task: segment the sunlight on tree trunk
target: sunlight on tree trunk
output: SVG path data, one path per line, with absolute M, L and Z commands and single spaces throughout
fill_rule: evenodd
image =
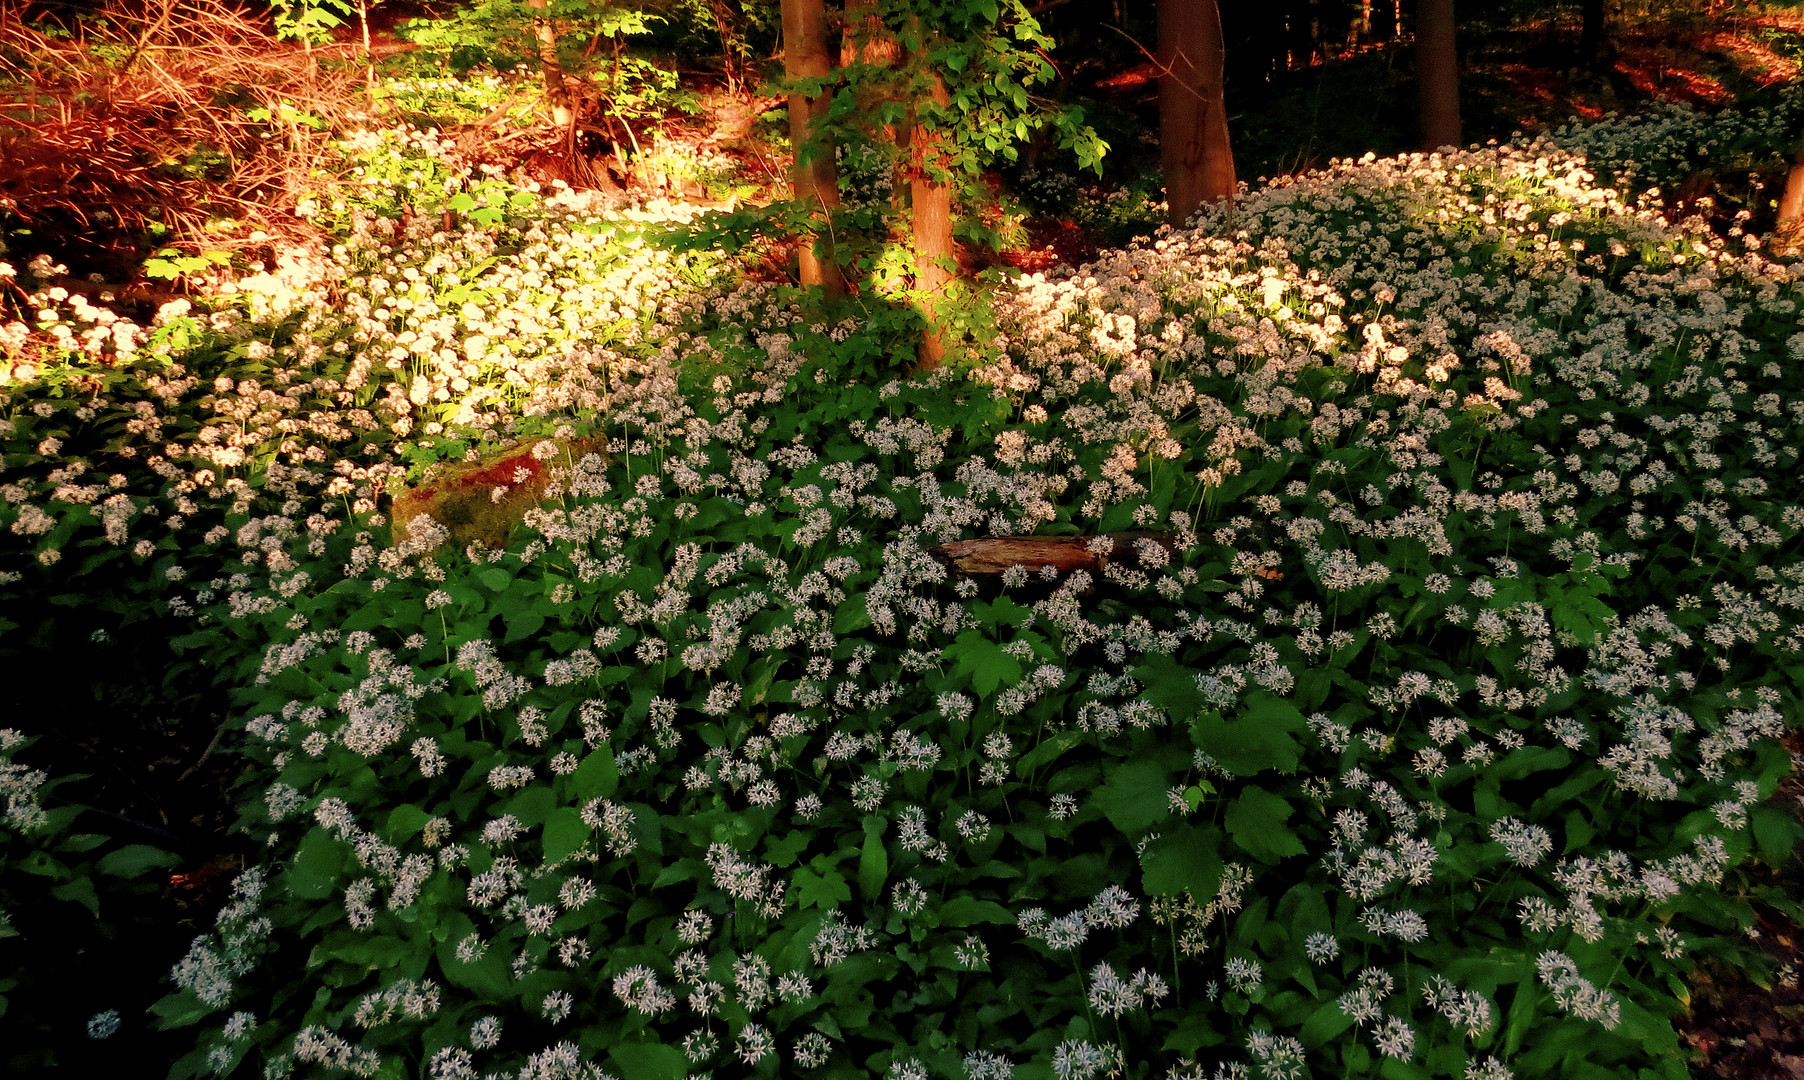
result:
M 1447 146 L 1459 147 L 1462 143 L 1454 9 L 1454 0 L 1419 0 L 1417 9 L 1416 40 L 1416 63 L 1424 150 L 1434 151 Z
M 1167 191 L 1169 221 L 1180 226 L 1203 204 L 1233 199 L 1237 187 L 1223 96 L 1224 51 L 1218 0 L 1160 0 L 1158 7 L 1158 45 L 1161 160 Z
M 833 241 L 831 215 L 840 206 L 834 144 L 819 133 L 830 107 L 832 95 L 825 91 L 811 95 L 795 91 L 789 98 L 790 135 L 795 155 L 792 171 L 793 196 L 808 207 L 815 222 L 826 227 L 803 235 L 799 263 L 801 285 L 808 287 L 820 286 L 829 300 L 845 294 L 845 280 L 837 260 Z M 789 79 L 823 79 L 831 73 L 822 0 L 782 0 L 785 73 Z
M 553 121 L 568 137 L 573 133 L 575 116 L 571 99 L 557 55 L 556 29 L 549 18 L 544 15 L 534 16 L 533 24 L 541 73 L 548 103 L 552 109 Z M 549 0 L 528 0 L 528 6 L 541 13 L 549 10 Z
M 922 295 L 918 305 L 927 325 L 918 352 L 918 370 L 930 370 L 940 365 L 945 356 L 947 331 L 941 320 L 940 299 L 953 278 L 954 250 L 951 226 L 951 187 L 946 172 L 949 164 L 944 159 L 943 137 L 929 127 L 913 122 L 916 113 L 911 106 L 911 132 L 909 140 L 909 169 L 913 234 L 915 249 L 915 289 Z M 938 73 L 929 73 L 932 81 L 927 100 L 942 110 L 950 105 L 950 97 Z
M 1775 232 L 1782 244 L 1795 248 L 1804 238 L 1804 138 L 1801 138 L 1778 206 L 1778 217 Z

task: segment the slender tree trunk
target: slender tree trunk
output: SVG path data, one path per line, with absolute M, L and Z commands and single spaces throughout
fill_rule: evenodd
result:
M 1169 221 L 1180 226 L 1205 202 L 1231 201 L 1237 188 L 1223 95 L 1224 50 L 1218 0 L 1158 0 L 1158 44 L 1161 157 L 1168 198 Z
M 733 25 L 732 9 L 722 0 L 710 0 L 710 11 L 715 22 L 722 45 L 723 75 L 726 80 L 729 93 L 738 94 L 744 86 L 745 55 L 743 48 L 743 39 Z
M 1398 34 L 1401 10 L 1401 0 L 1376 0 L 1373 6 L 1370 33 L 1375 40 L 1385 41 L 1393 39 Z
M 1583 0 L 1581 7 L 1582 16 L 1579 46 L 1580 63 L 1588 67 L 1596 67 L 1601 56 L 1605 32 L 1606 7 L 1605 0 Z
M 569 137 L 573 135 L 575 115 L 573 105 L 557 55 L 556 30 L 549 18 L 538 14 L 532 21 L 541 73 L 548 103 L 552 109 L 554 123 Z M 537 11 L 548 11 L 550 0 L 528 0 L 528 6 Z
M 790 136 L 796 154 L 791 176 L 794 197 L 808 207 L 816 224 L 826 226 L 811 235 L 804 235 L 799 257 L 801 284 L 806 287 L 820 286 L 829 299 L 845 295 L 845 280 L 836 257 L 832 233 L 832 213 L 840 207 L 834 147 L 820 132 L 831 104 L 831 94 L 824 91 L 813 96 L 792 92 L 789 101 Z M 823 0 L 782 0 L 785 70 L 790 79 L 826 78 L 830 71 Z
M 1778 225 L 1781 232 L 1793 234 L 1804 233 L 1804 139 L 1801 139 L 1778 207 Z
M 1423 146 L 1428 151 L 1462 144 L 1459 98 L 1459 86 L 1454 16 L 1454 0 L 1418 0 L 1416 34 L 1416 58 Z
M 948 333 L 941 304 L 947 287 L 952 282 L 955 256 L 951 224 L 951 184 L 946 176 L 942 135 L 917 121 L 917 111 L 911 106 L 911 132 L 909 138 L 909 170 L 913 234 L 915 250 L 915 287 L 920 295 L 919 308 L 927 324 L 918 352 L 918 370 L 930 370 L 939 366 L 946 353 Z M 928 97 L 930 103 L 942 110 L 950 105 L 950 97 L 941 78 L 934 73 Z
M 1286 71 L 1308 67 L 1314 58 L 1316 47 L 1313 6 L 1309 0 L 1288 0 L 1286 19 Z M 1187 6 L 1198 10 L 1205 5 L 1194 1 Z

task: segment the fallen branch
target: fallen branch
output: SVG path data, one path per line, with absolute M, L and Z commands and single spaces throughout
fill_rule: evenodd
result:
M 933 549 L 933 553 L 950 561 L 956 570 L 965 574 L 999 574 L 1018 566 L 1030 573 L 1039 573 L 1050 566 L 1062 575 L 1078 569 L 1097 571 L 1110 562 L 1136 568 L 1141 565 L 1141 544 L 1149 542 L 1168 553 L 1176 546 L 1173 534 L 1166 532 L 1123 532 L 1094 537 L 1082 536 L 1014 536 L 982 538 L 945 544 Z

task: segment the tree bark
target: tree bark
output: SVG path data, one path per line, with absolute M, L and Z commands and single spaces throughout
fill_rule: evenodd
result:
M 993 537 L 948 543 L 932 549 L 933 553 L 947 560 L 958 572 L 969 575 L 1003 573 L 1015 566 L 1037 575 L 1049 566 L 1062 574 L 1079 569 L 1094 571 L 1110 562 L 1133 567 L 1141 566 L 1140 541 L 1149 540 L 1168 553 L 1175 548 L 1175 536 L 1167 532 L 1131 532 L 1104 535 L 1109 544 L 1095 544 L 1096 538 L 1081 536 L 1015 536 Z
M 944 157 L 943 136 L 931 127 L 919 123 L 917 107 L 911 106 L 911 130 L 908 149 L 912 223 L 915 252 L 915 288 L 920 297 L 919 309 L 927 324 L 918 351 L 918 370 L 927 371 L 939 366 L 946 353 L 948 331 L 944 324 L 942 302 L 947 287 L 952 280 L 955 257 L 951 224 L 951 186 Z M 950 105 L 950 97 L 939 74 L 932 72 L 927 102 L 941 110 Z
M 832 232 L 832 214 L 840 206 L 834 144 L 821 133 L 831 104 L 831 94 L 824 92 L 816 94 L 792 93 L 789 99 L 789 125 L 795 158 L 792 169 L 793 197 L 807 206 L 817 229 L 803 235 L 799 256 L 800 282 L 805 287 L 820 287 L 829 300 L 845 295 L 845 278 L 837 260 Z M 785 72 L 790 79 L 826 78 L 831 72 L 823 0 L 782 0 Z
M 1605 0 L 1583 0 L 1581 7 L 1582 16 L 1579 48 L 1580 62 L 1587 67 L 1596 67 L 1601 56 L 1604 39 L 1606 11 Z
M 554 123 L 569 136 L 574 130 L 575 114 L 572 99 L 564 80 L 564 73 L 558 60 L 556 29 L 548 17 L 538 14 L 533 20 L 533 29 L 542 78 L 548 102 L 552 109 Z M 549 0 L 528 0 L 528 6 L 536 11 L 543 12 L 549 10 Z
M 1418 0 L 1416 34 L 1416 56 L 1423 148 L 1431 152 L 1447 146 L 1457 147 L 1462 144 L 1457 53 L 1454 18 L 1454 0 Z
M 1778 206 L 1778 225 L 1782 231 L 1795 234 L 1804 231 L 1804 139 L 1801 139 Z
M 1232 200 L 1237 189 L 1223 94 L 1224 49 L 1218 0 L 1158 0 L 1158 45 L 1161 158 L 1168 198 L 1168 217 L 1173 225 L 1183 225 L 1202 204 Z
M 1383 41 L 1391 40 L 1397 35 L 1401 13 L 1401 0 L 1375 0 L 1371 12 L 1370 34 L 1374 40 Z
M 1309 67 L 1314 57 L 1317 46 L 1313 6 L 1310 0 L 1288 0 L 1286 16 L 1286 55 L 1285 70 L 1292 70 Z M 1187 6 L 1195 8 L 1203 5 L 1193 2 Z

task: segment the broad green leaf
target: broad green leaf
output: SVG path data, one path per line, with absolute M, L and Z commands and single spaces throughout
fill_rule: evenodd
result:
M 678 1047 L 653 1043 L 620 1043 L 609 1048 L 608 1055 L 618 1067 L 623 1080 L 684 1080 L 689 1071 L 687 1058 Z
M 1237 845 L 1249 855 L 1263 862 L 1272 863 L 1283 857 L 1303 854 L 1306 847 L 1286 823 L 1295 809 L 1282 798 L 1258 787 L 1249 787 L 1229 805 L 1224 820 L 1227 833 Z
M 1308 1047 L 1319 1047 L 1351 1028 L 1354 1022 L 1351 1016 L 1342 1008 L 1338 999 L 1331 999 L 1318 1007 L 1304 1023 L 1297 1037 Z
M 942 655 L 955 662 L 954 674 L 969 677 L 974 688 L 985 697 L 991 695 L 1004 683 L 1015 685 L 1022 676 L 1021 662 L 1005 652 L 1002 646 L 987 639 L 980 630 L 972 629 L 961 634 L 953 645 L 947 648 Z
M 833 634 L 840 635 L 852 633 L 870 626 L 871 622 L 865 598 L 861 595 L 854 595 L 841 602 L 836 609 L 833 624 Z
M 1268 770 L 1290 773 L 1296 771 L 1303 751 L 1295 735 L 1307 727 L 1302 712 L 1288 701 L 1268 694 L 1258 693 L 1250 696 L 1246 705 L 1231 719 L 1212 711 L 1199 714 L 1191 728 L 1197 746 L 1235 775 L 1249 776 Z
M 881 832 L 867 830 L 861 854 L 858 877 L 860 888 L 868 902 L 880 899 L 883 885 L 888 874 L 889 860 L 883 842 Z
M 805 867 L 797 869 L 792 879 L 793 890 L 799 907 L 833 908 L 852 899 L 851 890 L 844 876 L 835 870 L 827 870 L 822 874 Z
M 98 868 L 102 873 L 118 877 L 133 878 L 155 869 L 165 869 L 179 865 L 181 860 L 178 856 L 152 846 L 139 844 L 126 846 L 108 853 L 99 860 Z
M 1167 791 L 1169 775 L 1161 765 L 1146 761 L 1130 761 L 1106 767 L 1104 784 L 1091 797 L 1108 818 L 1124 835 L 1135 837 L 1170 814 Z
M 610 798 L 617 792 L 619 777 L 618 770 L 610 747 L 604 743 L 587 755 L 572 775 L 572 787 L 577 799 L 585 803 L 595 798 Z
M 940 922 L 942 926 L 962 927 L 980 924 L 1013 925 L 1017 918 L 1008 908 L 997 902 L 972 896 L 959 896 L 946 901 L 940 909 Z
M 1170 656 L 1162 653 L 1148 656 L 1145 663 L 1133 671 L 1133 675 L 1143 686 L 1142 696 L 1160 708 L 1174 723 L 1183 724 L 1188 722 L 1203 710 L 1204 702 L 1196 682 L 1196 671 L 1181 665 Z
M 300 844 L 284 875 L 284 880 L 290 893 L 302 900 L 320 900 L 331 894 L 335 887 L 338 876 L 350 852 L 349 844 L 334 839 L 321 828 L 315 827 L 309 831 Z
M 590 835 L 590 830 L 578 810 L 568 807 L 564 807 L 553 811 L 544 823 L 542 844 L 544 861 L 548 864 L 553 864 L 581 849 Z
M 1144 888 L 1149 895 L 1171 897 L 1188 895 L 1200 905 L 1213 898 L 1219 886 L 1223 865 L 1222 851 L 1223 835 L 1215 826 L 1186 824 L 1168 831 L 1149 844 L 1141 856 Z

